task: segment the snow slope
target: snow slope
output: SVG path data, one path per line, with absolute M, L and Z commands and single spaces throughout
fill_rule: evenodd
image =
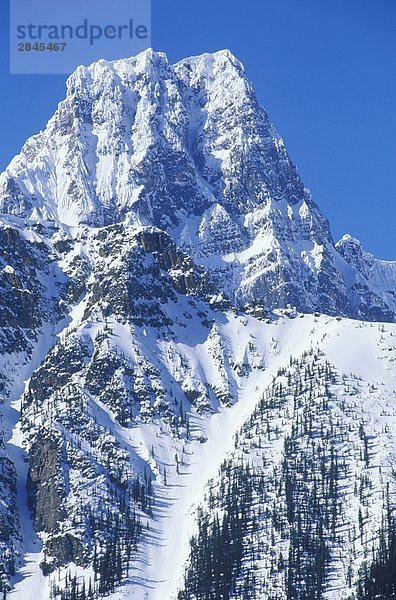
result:
M 153 521 L 130 584 L 114 594 L 112 598 L 128 598 L 132 593 L 134 598 L 159 600 L 163 598 L 174 598 L 180 587 L 189 550 L 189 540 L 196 531 L 195 510 L 203 502 L 207 483 L 216 478 L 219 467 L 234 449 L 234 437 L 243 423 L 249 419 L 263 390 L 268 386 L 280 367 L 288 366 L 290 355 L 298 357 L 311 348 L 320 349 L 341 373 L 353 373 L 371 385 L 380 387 L 382 394 L 394 395 L 396 390 L 396 376 L 394 370 L 396 351 L 393 338 L 396 334 L 396 327 L 391 325 L 374 325 L 352 321 L 308 316 L 292 319 L 282 317 L 273 324 L 266 324 L 249 317 L 233 317 L 229 315 L 228 321 L 222 328 L 222 334 L 228 339 L 232 354 L 236 359 L 241 357 L 249 341 L 254 339 L 260 354 L 265 357 L 266 369 L 254 372 L 241 384 L 237 403 L 233 407 L 223 408 L 212 416 L 194 416 L 194 429 L 207 438 L 205 444 L 195 441 L 185 444 L 173 440 L 170 445 L 166 435 L 158 434 L 158 428 L 148 425 L 132 431 L 133 443 L 147 460 L 152 444 L 155 448 L 156 464 L 168 466 L 168 486 L 156 485 L 156 497 L 160 499 L 160 506 L 155 508 Z M 378 444 L 383 446 L 383 456 L 378 460 L 384 469 L 394 458 L 394 439 L 390 447 L 387 435 L 381 435 L 382 422 L 392 429 L 391 423 L 396 419 L 396 412 L 386 413 L 386 418 L 381 417 L 378 405 L 371 407 L 367 396 L 362 407 L 357 409 L 358 419 L 369 412 L 378 436 Z M 178 476 L 175 470 L 174 453 L 180 454 L 183 447 L 186 460 Z M 370 533 L 375 536 L 381 521 L 381 505 L 378 504 Z M 325 598 L 341 598 L 346 591 L 339 587 L 337 591 Z M 358 510 L 352 507 L 351 523 Z M 391 405 L 383 403 L 382 409 L 387 411 Z

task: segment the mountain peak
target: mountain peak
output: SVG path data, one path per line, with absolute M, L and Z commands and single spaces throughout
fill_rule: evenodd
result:
M 217 202 L 239 213 L 246 211 L 250 204 L 263 205 L 270 197 L 296 203 L 304 197 L 303 185 L 285 150 L 281 138 L 277 135 L 260 105 L 239 61 L 227 50 L 190 58 L 171 66 L 165 54 L 150 49 L 136 56 L 111 62 L 100 60 L 87 67 L 79 67 L 68 79 L 66 96 L 44 132 L 28 140 L 17 159 L 11 163 L 3 180 L 3 193 L 0 197 L 0 209 L 18 216 L 48 218 L 70 226 L 86 222 L 95 225 L 123 220 L 132 212 L 139 218 L 158 225 L 170 220 L 175 225 L 180 222 L 180 211 L 185 208 L 189 214 L 198 214 Z M 152 172 L 154 166 L 162 173 L 161 180 L 153 181 Z M 235 167 L 237 163 L 246 167 L 236 180 Z M 250 163 L 253 177 L 246 170 Z M 165 203 L 163 193 L 166 188 L 168 192 Z
M 205 63 L 208 65 L 219 64 L 226 68 L 233 67 L 237 69 L 240 73 L 244 73 L 244 66 L 229 49 L 224 49 L 211 53 L 204 53 L 200 55 L 193 56 L 183 59 L 177 63 L 178 65 L 187 64 Z
M 349 245 L 359 247 L 361 247 L 361 241 L 358 239 L 354 237 L 349 234 L 344 234 L 342 238 L 337 242 L 337 246 L 344 246 Z
M 385 320 L 393 318 L 388 309 L 390 296 L 378 291 L 378 281 L 370 278 L 366 269 L 367 255 L 361 260 L 351 257 L 363 252 L 357 242 L 346 235 L 335 248 L 326 220 L 306 189 L 279 136 L 258 101 L 242 65 L 229 50 L 187 58 L 171 66 L 165 53 L 149 49 L 136 56 L 111 62 L 100 60 L 87 67 L 80 67 L 68 79 L 66 96 L 44 131 L 30 139 L 0 179 L 0 212 L 27 219 L 53 221 L 61 227 L 70 226 L 101 227 L 119 223 L 156 227 L 167 233 L 194 261 L 211 270 L 222 292 L 239 306 L 258 305 L 271 309 L 292 305 L 305 312 L 318 311 L 374 319 L 369 307 L 375 297 L 375 315 Z M 357 284 L 359 277 L 349 273 L 351 268 L 360 273 L 364 266 L 363 288 Z M 370 294 L 370 304 L 361 298 Z M 354 244 L 355 250 L 346 250 Z

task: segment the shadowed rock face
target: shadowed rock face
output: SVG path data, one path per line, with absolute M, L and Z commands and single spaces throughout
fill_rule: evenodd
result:
M 42 250 L 37 246 L 26 241 L 16 228 L 4 227 L 0 229 L 0 243 L 2 267 L 0 271 L 0 301 L 1 305 L 0 318 L 0 328 L 6 327 L 30 329 L 38 328 L 42 322 L 42 309 L 40 303 L 44 290 L 37 276 L 35 269 L 40 266 L 40 259 L 44 258 Z
M 30 452 L 30 466 L 28 476 L 28 494 L 36 530 L 49 533 L 57 531 L 61 522 L 65 517 L 65 511 L 62 505 L 67 483 L 64 476 L 65 457 L 61 445 L 61 440 L 52 435 L 39 434 L 32 446 Z
M 14 574 L 18 565 L 18 561 L 21 551 L 21 545 L 20 524 L 16 499 L 17 492 L 16 485 L 16 473 L 14 465 L 8 456 L 3 441 L 3 436 L 1 433 L 0 442 L 0 572 L 2 575 L 0 583 L 0 591 L 4 592 L 8 587 L 7 575 L 9 576 Z
M 66 565 L 72 562 L 79 566 L 83 566 L 87 564 L 85 553 L 85 548 L 79 539 L 70 533 L 65 533 L 67 534 L 57 536 L 55 535 L 50 538 L 47 547 L 47 555 L 55 559 L 55 561 L 45 562 L 41 565 L 44 574 L 47 574 L 54 570 L 57 565 Z

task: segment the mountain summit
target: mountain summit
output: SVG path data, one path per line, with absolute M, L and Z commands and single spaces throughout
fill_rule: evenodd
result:
M 276 132 L 259 102 L 240 62 L 227 50 L 183 60 L 175 65 L 170 65 L 165 54 L 150 49 L 135 57 L 113 62 L 100 61 L 88 67 L 79 67 L 67 82 L 67 94 L 44 131 L 28 140 L 21 152 L 11 163 L 0 179 L 0 212 L 32 220 L 49 220 L 65 226 L 87 225 L 97 227 L 123 222 L 132 225 L 153 226 L 167 232 L 179 247 L 212 273 L 218 286 L 229 300 L 244 308 L 253 305 L 271 309 L 291 306 L 306 312 L 318 311 L 357 318 L 392 321 L 395 316 L 395 286 L 389 274 L 395 270 L 380 260 L 370 269 L 361 262 L 351 262 L 342 250 L 343 244 L 335 247 L 327 223 L 300 178 L 288 155 L 281 137 Z

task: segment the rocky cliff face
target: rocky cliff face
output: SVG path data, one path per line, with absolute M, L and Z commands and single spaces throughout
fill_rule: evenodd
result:
M 0 178 L 0 392 L 5 411 L 0 523 L 0 567 L 3 588 L 14 584 L 17 598 L 32 592 L 43 599 L 102 598 L 124 583 L 137 600 L 262 597 L 269 588 L 273 598 L 335 598 L 335 572 L 342 600 L 367 592 L 372 570 L 384 565 L 394 532 L 392 495 L 394 363 L 396 263 L 375 260 L 349 235 L 334 245 L 327 222 L 306 189 L 237 59 L 226 51 L 169 64 L 164 54 L 148 51 L 134 58 L 80 68 L 68 79 L 67 94 L 45 130 L 28 141 Z M 40 539 L 29 543 L 31 521 Z
M 396 263 L 392 261 L 379 260 L 369 253 L 365 252 L 362 247 L 360 241 L 346 234 L 336 245 L 339 252 L 348 264 L 353 270 L 351 281 L 351 288 L 354 293 L 356 298 L 359 298 L 361 304 L 367 304 L 363 310 L 369 315 L 371 311 L 371 317 L 374 321 L 377 315 L 382 314 L 383 306 L 385 304 L 394 315 L 396 308 L 396 293 L 394 288 L 394 284 L 396 271 Z
M 15 467 L 9 456 L 4 443 L 4 436 L 2 433 L 0 441 L 0 552 L 0 590 L 5 598 L 10 588 L 10 576 L 14 576 L 19 565 L 22 552 L 22 540 L 20 530 L 20 523 L 17 505 L 17 477 Z

